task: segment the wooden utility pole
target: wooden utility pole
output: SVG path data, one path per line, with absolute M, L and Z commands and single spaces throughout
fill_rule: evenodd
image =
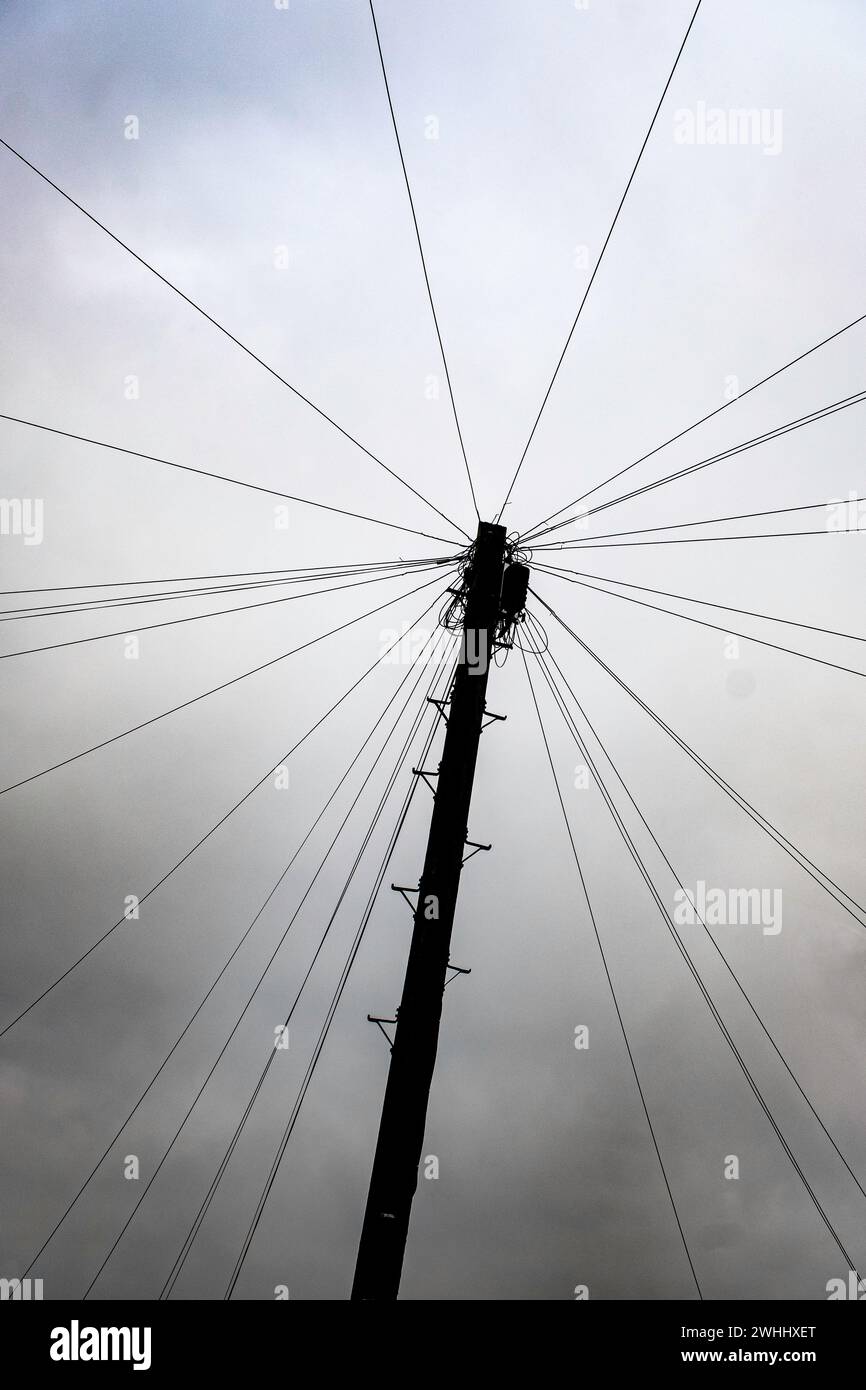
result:
M 469 811 L 480 736 L 484 720 L 488 671 L 497 629 L 500 624 L 507 535 L 504 526 L 481 522 L 465 576 L 465 608 L 461 649 L 447 712 L 447 725 L 401 1003 L 398 1011 L 391 1060 L 352 1292 L 355 1300 L 395 1300 L 398 1292 L 413 1197 L 416 1190 L 430 1088 L 435 1064 L 442 1004 L 460 876 L 466 848 Z

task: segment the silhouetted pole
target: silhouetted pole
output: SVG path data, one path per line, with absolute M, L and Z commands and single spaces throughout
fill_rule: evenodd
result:
M 460 876 L 466 845 L 469 810 L 480 736 L 484 717 L 488 671 L 495 631 L 499 620 L 506 537 L 505 527 L 480 522 L 471 567 L 465 577 L 466 601 L 461 651 L 448 708 L 446 731 L 401 1003 L 399 1008 L 384 1103 L 351 1296 L 359 1300 L 393 1300 L 397 1298 L 411 1209 L 422 1151 L 429 1093 L 436 1059 L 440 1018 Z

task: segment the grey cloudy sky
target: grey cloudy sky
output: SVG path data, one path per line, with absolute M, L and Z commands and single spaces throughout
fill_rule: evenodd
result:
M 229 1 L 8 2 L 0 14 L 0 135 L 465 528 L 474 520 L 446 396 L 428 389 L 441 370 L 366 4 L 358 0 Z M 504 518 L 523 530 L 709 411 L 865 311 L 863 158 L 866 10 L 855 0 L 705 0 Z M 640 1106 L 556 802 L 519 656 L 492 676 L 488 702 L 509 718 L 484 736 L 470 830 L 495 850 L 472 861 L 463 881 L 452 955 L 473 972 L 449 988 L 425 1146 L 441 1176 L 419 1184 L 402 1288 L 404 1298 L 535 1299 L 693 1297 L 693 1285 Z M 379 25 L 469 458 L 485 518 L 498 509 L 583 293 L 593 265 L 694 6 L 680 1 L 379 0 Z M 1 148 L 2 412 L 443 535 L 441 521 Z M 150 1078 L 406 670 L 385 664 L 291 760 L 289 793 L 266 786 L 0 1044 L 2 1275 L 22 1272 Z M 2 1018 L 14 1016 L 194 844 L 381 652 L 384 632 L 416 619 L 431 590 L 0 800 L 4 868 Z M 713 1023 L 594 788 L 573 788 L 577 752 L 539 684 L 551 746 L 623 1015 L 704 1297 L 819 1298 L 844 1263 Z M 783 931 L 725 926 L 716 935 L 785 1057 L 863 1183 L 863 930 L 746 819 L 537 607 L 557 657 L 684 883 L 782 890 Z M 864 900 L 862 691 L 858 678 L 746 642 L 733 664 L 723 635 L 540 575 L 533 586 L 699 752 L 857 900 Z M 3 535 L 4 590 L 443 554 L 448 546 L 294 505 L 288 532 L 274 529 L 274 499 L 0 421 L 1 495 L 45 499 L 43 544 Z M 410 935 L 405 904 L 383 891 L 237 1289 L 244 1298 L 348 1296 L 386 1073 L 387 1049 L 364 1015 L 393 1013 Z M 3 663 L 4 786 L 163 711 L 409 588 L 419 578 L 142 634 L 140 659 L 126 661 L 120 637 Z M 341 889 L 375 802 L 363 799 L 193 1117 L 93 1292 L 103 1298 L 157 1297 Z M 49 1297 L 82 1295 L 163 1152 L 355 794 L 357 777 L 334 804 L 170 1065 L 35 1268 Z M 863 633 L 861 536 L 590 551 L 586 570 L 852 634 Z M 175 1297 L 221 1297 L 396 816 L 400 784 L 332 930 L 276 1065 L 176 1288 Z M 603 531 L 804 504 L 866 491 L 861 413 L 857 407 L 600 515 Z M 862 1199 L 699 930 L 686 928 L 696 963 L 819 1198 L 855 1259 L 866 1260 Z M 863 388 L 866 330 L 859 326 L 635 470 L 641 484 Z M 675 113 L 700 107 L 780 112 L 781 148 L 678 143 Z M 0 652 L 121 628 L 124 610 L 5 624 Z M 735 628 L 865 670 L 859 643 L 741 617 Z M 421 787 L 386 881 L 418 879 L 429 807 Z M 639 841 L 667 904 L 676 887 L 644 835 Z M 141 1182 L 123 1179 L 125 1155 L 141 1158 Z M 606 780 L 637 834 L 637 821 L 611 774 Z M 165 605 L 196 614 L 231 600 Z M 729 1154 L 740 1156 L 740 1181 L 722 1175 Z M 591 1030 L 586 1053 L 572 1045 L 579 1024 Z M 377 798 L 395 753 L 373 775 Z

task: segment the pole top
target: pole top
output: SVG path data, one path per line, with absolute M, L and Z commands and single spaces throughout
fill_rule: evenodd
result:
M 479 521 L 476 544 L 504 545 L 507 533 L 505 527 L 493 522 Z

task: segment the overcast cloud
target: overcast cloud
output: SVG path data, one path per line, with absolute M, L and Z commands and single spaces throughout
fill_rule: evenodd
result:
M 464 528 L 474 525 L 366 5 L 359 0 L 266 1 L 9 0 L 0 13 L 0 135 Z M 521 531 L 689 424 L 866 310 L 863 246 L 866 11 L 856 0 L 705 0 L 504 518 Z M 469 831 L 495 847 L 464 872 L 452 957 L 473 971 L 448 988 L 425 1146 L 441 1176 L 419 1184 L 401 1290 L 406 1299 L 531 1299 L 693 1297 L 694 1289 L 618 1028 L 518 654 L 491 675 L 489 705 L 509 718 L 484 734 Z M 467 449 L 485 519 L 498 510 L 694 6 L 689 1 L 379 0 L 381 36 Z M 448 537 L 444 523 L 0 147 L 2 317 L 0 411 Z M 21 1273 L 157 1068 L 406 670 L 385 663 L 291 759 L 289 792 L 265 785 L 118 931 L 0 1042 L 2 1274 Z M 0 798 L 4 878 L 2 1020 L 10 1019 L 103 933 L 265 773 L 434 596 L 429 589 L 156 725 Z M 594 787 L 573 787 L 579 756 L 539 680 L 537 689 L 617 996 L 705 1298 L 819 1298 L 845 1265 L 700 998 Z M 860 1181 L 866 1183 L 862 1095 L 864 930 L 744 816 L 535 604 L 555 654 L 683 883 L 782 890 L 783 930 L 720 926 L 715 935 L 785 1057 Z M 744 641 L 733 662 L 719 633 L 540 575 L 532 585 L 660 715 L 853 897 L 865 900 L 863 690 L 857 677 Z M 274 529 L 275 499 L 0 420 L 1 495 L 44 499 L 43 543 L 3 535 L 4 590 L 449 554 L 454 546 L 292 505 L 288 532 Z M 412 926 L 403 900 L 383 890 L 236 1291 L 239 1298 L 348 1296 L 388 1064 L 387 1046 L 365 1014 L 393 1016 Z M 142 634 L 140 659 L 126 661 L 121 637 L 3 662 L 4 787 L 247 670 L 421 582 L 428 575 Z M 212 1082 L 93 1292 L 101 1298 L 157 1297 L 333 908 L 395 754 L 387 752 Z M 48 1297 L 81 1296 L 134 1205 L 297 904 L 374 754 L 368 750 L 159 1081 L 36 1267 Z M 864 636 L 862 536 L 589 551 L 586 571 Z M 406 782 L 401 782 L 337 918 L 271 1075 L 175 1290 L 175 1297 L 221 1298 L 355 931 Z M 861 406 L 599 515 L 600 532 L 866 495 Z M 819 1198 L 855 1260 L 866 1260 L 862 1198 L 697 926 L 684 929 L 694 960 Z M 636 486 L 864 388 L 866 325 L 856 328 L 634 470 Z M 762 145 L 682 144 L 676 114 L 700 105 L 781 113 Z M 4 624 L 0 653 L 124 627 L 122 610 Z M 860 643 L 729 614 L 735 628 L 866 671 Z M 385 882 L 418 880 L 430 807 L 422 785 Z M 668 905 L 676 887 L 611 774 L 605 775 Z M 232 597 L 132 609 L 142 623 L 249 601 Z M 824 527 L 820 510 L 774 525 Z M 143 1177 L 125 1181 L 124 1157 L 135 1154 Z M 727 1155 L 739 1156 L 740 1180 L 724 1180 Z

